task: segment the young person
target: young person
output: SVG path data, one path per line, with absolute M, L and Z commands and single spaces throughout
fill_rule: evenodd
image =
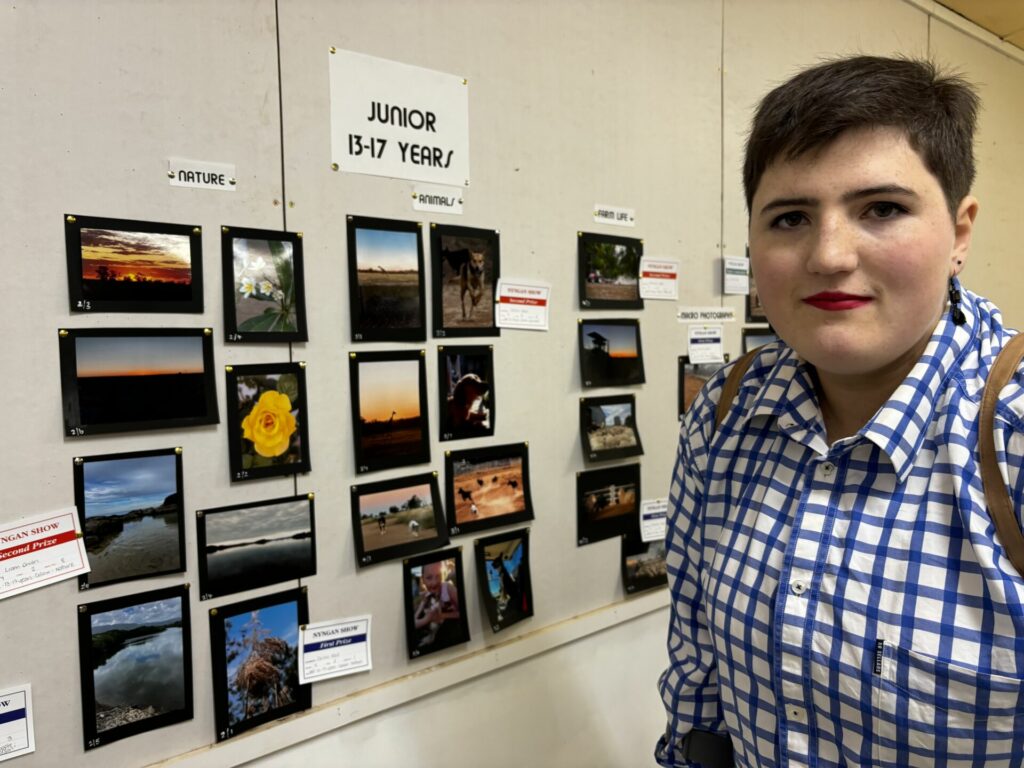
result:
M 1006 557 L 987 510 L 977 452 L 979 399 L 993 360 L 1011 336 L 994 305 L 960 286 L 979 203 L 969 194 L 974 176 L 973 139 L 978 100 L 971 86 L 923 61 L 860 56 L 826 62 L 799 74 L 768 94 L 757 109 L 747 146 L 744 171 L 752 267 L 766 315 L 781 339 L 756 353 L 722 422 L 716 427 L 716 409 L 729 368 L 712 377 L 685 417 L 671 490 L 667 561 L 673 600 L 668 642 L 669 666 L 659 681 L 669 723 L 655 755 L 664 766 L 728 764 L 747 766 L 1019 766 L 1024 764 L 1024 582 Z M 998 397 L 994 434 L 999 464 L 1018 519 L 1024 504 L 1024 378 L 1019 371 Z

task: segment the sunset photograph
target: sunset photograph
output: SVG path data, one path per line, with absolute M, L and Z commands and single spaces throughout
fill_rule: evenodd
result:
M 585 321 L 580 323 L 579 339 L 582 382 L 585 387 L 614 386 L 641 383 L 645 381 L 640 340 L 638 320 L 625 320 L 617 321 L 605 320 L 593 322 Z
M 353 418 L 355 431 L 357 470 L 361 472 L 385 467 L 419 463 L 429 460 L 425 412 L 425 363 L 419 352 L 403 353 L 384 352 L 359 355 L 353 358 L 350 370 L 353 399 Z

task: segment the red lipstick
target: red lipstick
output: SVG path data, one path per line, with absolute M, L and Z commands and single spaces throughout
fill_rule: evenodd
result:
M 804 302 L 816 308 L 826 311 L 842 311 L 855 309 L 865 305 L 872 301 L 870 297 L 854 295 L 842 292 L 824 291 L 802 299 Z

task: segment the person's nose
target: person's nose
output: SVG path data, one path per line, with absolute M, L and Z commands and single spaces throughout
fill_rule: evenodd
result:
M 855 225 L 848 221 L 846 216 L 840 213 L 825 213 L 821 217 L 810 245 L 810 251 L 806 264 L 808 271 L 818 274 L 832 274 L 853 271 L 859 263 L 858 248 L 858 237 Z

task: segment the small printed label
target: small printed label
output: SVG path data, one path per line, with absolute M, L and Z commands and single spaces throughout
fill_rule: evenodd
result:
M 688 336 L 688 351 L 690 364 L 719 363 L 724 363 L 724 357 L 722 341 L 723 329 L 721 325 L 713 325 L 709 326 L 690 326 Z
M 668 502 L 667 498 L 651 500 L 645 500 L 641 502 L 640 514 L 641 538 L 643 542 L 661 541 L 665 540 Z
M 641 298 L 645 299 L 668 300 L 678 300 L 678 279 L 679 261 L 647 257 L 642 257 L 639 266 L 639 290 Z
M 749 291 L 749 276 L 750 270 L 748 257 L 723 256 L 723 293 L 727 295 L 747 295 Z
M 413 188 L 413 209 L 420 212 L 443 213 L 459 215 L 463 214 L 463 189 L 444 186 L 418 185 Z
M 601 204 L 595 204 L 593 218 L 595 223 L 608 224 L 618 226 L 631 227 L 635 227 L 635 209 L 612 206 Z
M 497 285 L 497 300 L 495 317 L 497 327 L 547 331 L 549 327 L 549 311 L 550 285 L 529 281 L 500 278 Z
M 168 158 L 168 175 L 171 186 L 210 189 L 215 189 L 223 191 L 235 191 L 236 187 L 235 165 L 231 164 L 189 160 L 178 158 Z
M 679 307 L 677 311 L 677 320 L 681 323 L 710 323 L 735 322 L 736 318 L 734 309 L 729 307 Z

